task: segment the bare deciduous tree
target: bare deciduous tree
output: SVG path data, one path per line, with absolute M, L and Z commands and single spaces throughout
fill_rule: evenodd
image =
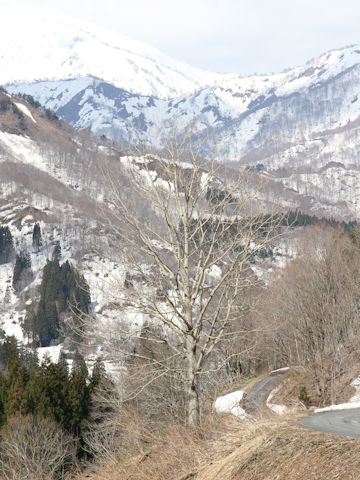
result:
M 118 327 L 111 332 L 118 341 L 116 351 L 124 354 L 127 362 L 131 356 L 138 361 L 142 372 L 152 372 L 138 387 L 137 394 L 153 381 L 165 376 L 176 378 L 183 384 L 188 424 L 197 424 L 200 420 L 200 405 L 199 394 L 204 376 L 223 367 L 226 359 L 217 357 L 221 345 L 244 333 L 239 320 L 247 309 L 243 291 L 254 286 L 256 279 L 250 263 L 262 249 L 275 238 L 282 220 L 280 215 L 266 213 L 261 199 L 258 176 L 253 173 L 226 168 L 218 163 L 201 157 L 199 144 L 194 145 L 192 136 L 174 137 L 163 146 L 161 154 L 152 154 L 147 147 L 134 155 L 121 158 L 117 176 L 107 167 L 104 174 L 109 197 L 111 214 L 106 213 L 113 243 L 119 254 L 118 262 L 125 268 L 121 278 L 114 277 L 110 288 L 114 296 L 114 302 L 123 306 L 124 310 L 136 312 L 148 320 L 137 325 Z M 145 340 L 154 346 L 150 349 L 137 348 Z
M 52 478 L 60 478 L 65 468 L 74 464 L 76 450 L 74 439 L 52 420 L 45 418 L 28 415 L 12 417 L 2 429 L 0 444 L 0 474 L 3 480 L 48 480 Z

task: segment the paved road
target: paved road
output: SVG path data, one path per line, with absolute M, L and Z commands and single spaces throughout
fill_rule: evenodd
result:
M 339 410 L 318 413 L 301 420 L 302 425 L 311 430 L 328 433 L 334 433 L 339 435 L 360 438 L 360 408 L 353 408 L 355 409 Z
M 338 434 L 339 435 L 360 438 L 360 408 L 354 408 L 352 409 L 338 410 L 318 413 L 302 419 L 301 424 L 305 427 L 313 431 Z M 248 394 L 244 401 L 245 410 L 252 415 L 258 414 L 264 410 L 266 398 L 274 387 L 281 381 L 286 373 L 285 372 L 270 376 L 264 377 L 256 383 Z
M 244 406 L 246 411 L 251 414 L 257 414 L 264 410 L 264 403 L 267 397 L 271 391 L 284 377 L 285 373 L 277 373 L 276 375 L 270 376 L 265 377 L 261 379 L 255 384 L 247 395 L 244 401 Z

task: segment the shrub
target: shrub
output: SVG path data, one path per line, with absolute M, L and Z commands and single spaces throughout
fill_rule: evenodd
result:
M 299 397 L 298 397 L 301 402 L 306 406 L 309 406 L 311 402 L 311 400 L 309 396 L 308 395 L 307 390 L 305 386 L 302 386 L 300 389 Z
M 19 416 L 11 418 L 1 432 L 0 455 L 1 462 L 0 469 L 0 477 L 5 480 L 18 480 L 22 479 L 33 480 L 45 480 L 61 478 L 65 470 L 74 464 L 76 451 L 74 439 L 62 430 L 60 426 L 50 419 L 29 415 L 27 416 Z

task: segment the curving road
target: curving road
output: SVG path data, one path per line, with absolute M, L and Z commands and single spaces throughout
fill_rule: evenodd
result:
M 318 413 L 312 415 L 304 418 L 300 421 L 303 426 L 313 431 L 328 433 L 333 433 L 338 435 L 351 437 L 360 438 L 360 408 L 355 408 L 351 409 L 337 410 Z M 286 373 L 279 372 L 274 375 L 270 375 L 259 380 L 252 388 L 244 400 L 244 406 L 246 411 L 254 416 L 264 410 L 266 398 L 274 387 L 279 383 Z
M 355 409 L 338 410 L 319 413 L 313 415 L 302 419 L 301 424 L 305 427 L 313 431 L 338 434 L 339 435 L 360 438 L 360 408 L 353 408 Z
M 244 407 L 247 412 L 253 415 L 259 414 L 263 409 L 264 411 L 265 401 L 271 391 L 281 380 L 284 376 L 286 372 L 278 372 L 278 373 L 265 377 L 256 382 L 252 389 L 248 393 L 244 401 Z

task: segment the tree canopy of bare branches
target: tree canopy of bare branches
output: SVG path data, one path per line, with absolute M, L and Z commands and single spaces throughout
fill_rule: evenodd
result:
M 244 291 L 252 288 L 257 281 L 249 263 L 278 234 L 282 216 L 267 212 L 260 198 L 261 182 L 256 174 L 227 168 L 211 159 L 203 159 L 200 154 L 201 146 L 190 136 L 174 136 L 164 144 L 161 153 L 153 154 L 148 148 L 140 149 L 133 155 L 121 158 L 117 176 L 110 168 L 104 168 L 104 178 L 110 200 L 110 208 L 106 213 L 112 241 L 119 255 L 118 261 L 126 271 L 126 275 L 115 277 L 109 287 L 116 303 L 128 311 L 134 311 L 147 320 L 139 326 L 118 327 L 118 352 L 123 352 L 127 359 L 131 355 L 139 361 L 143 372 L 151 366 L 152 375 L 141 386 L 139 391 L 152 381 L 164 376 L 179 378 L 183 384 L 188 424 L 197 424 L 200 420 L 200 407 L 199 392 L 202 379 L 208 374 L 221 368 L 225 363 L 216 356 L 221 345 L 244 333 L 239 320 L 247 309 Z M 144 339 L 153 345 L 153 349 L 136 348 Z M 135 345 L 132 351 L 125 345 Z
M 65 469 L 74 464 L 76 449 L 74 439 L 62 430 L 60 426 L 50 419 L 28 415 L 14 417 L 8 421 L 7 425 L 2 428 L 0 446 L 0 474 L 3 480 L 48 480 L 54 478 L 62 478 Z

